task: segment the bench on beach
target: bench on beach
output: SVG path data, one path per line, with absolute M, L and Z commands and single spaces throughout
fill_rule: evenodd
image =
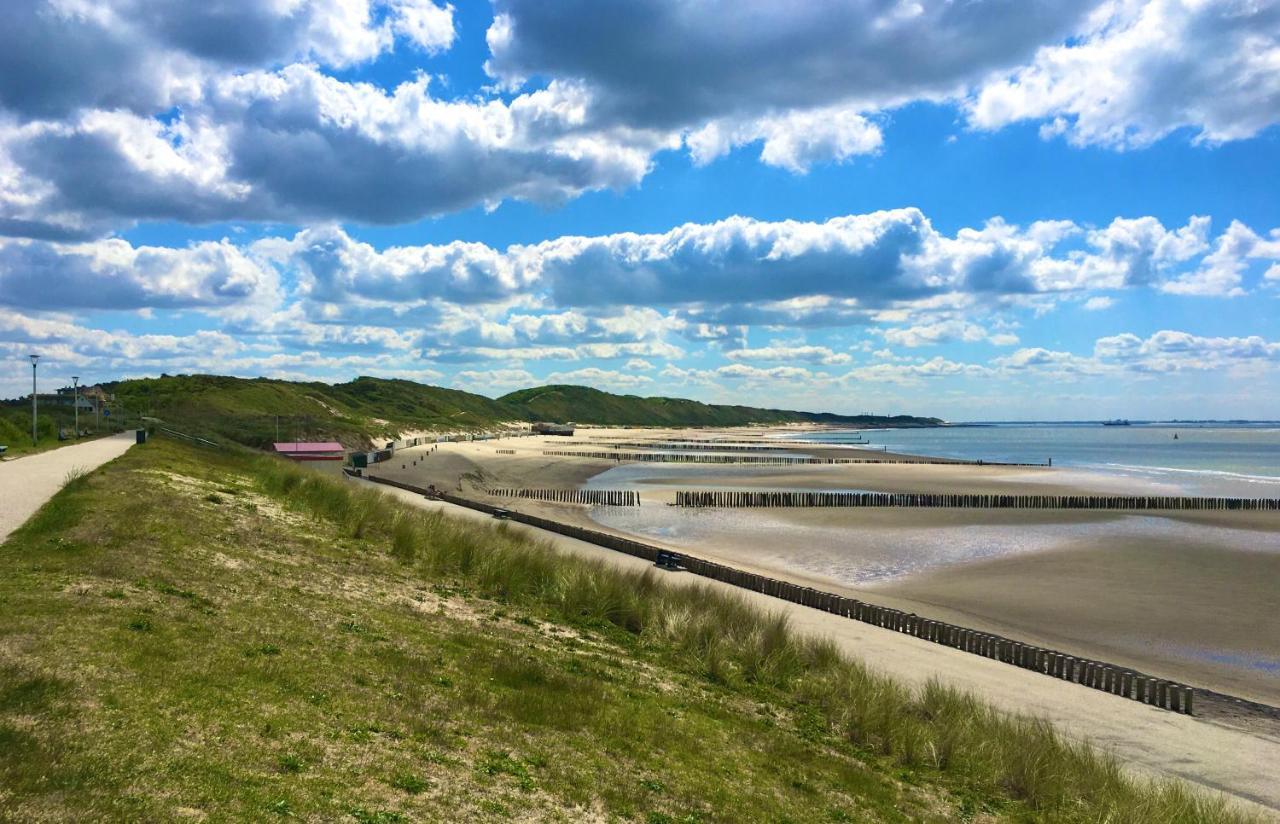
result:
M 655 566 L 666 571 L 681 571 L 685 569 L 682 556 L 676 553 L 666 550 L 657 550 L 655 561 Z

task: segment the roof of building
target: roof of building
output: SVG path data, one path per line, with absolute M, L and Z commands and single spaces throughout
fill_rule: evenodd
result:
M 309 453 L 332 452 L 343 452 L 344 448 L 341 443 L 335 442 L 279 442 L 273 444 L 274 451 L 285 453 Z

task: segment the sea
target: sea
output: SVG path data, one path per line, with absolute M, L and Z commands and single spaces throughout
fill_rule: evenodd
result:
M 789 436 L 793 439 L 834 445 L 847 444 L 908 454 L 991 461 L 1027 463 L 1051 462 L 1054 466 L 1140 480 L 1189 494 L 1271 497 L 1280 495 L 1280 422 L 1228 423 L 1134 422 L 1126 426 L 1105 426 L 1099 423 L 1071 423 L 984 422 L 933 428 L 830 431 Z

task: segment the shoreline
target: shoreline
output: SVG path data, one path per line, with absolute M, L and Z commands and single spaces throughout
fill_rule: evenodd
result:
M 1280 620 L 1265 582 L 1280 580 L 1280 552 L 1241 549 L 1280 535 L 1277 514 L 1224 512 L 1134 514 L 1096 511 L 888 509 L 721 510 L 732 518 L 722 531 L 715 523 L 692 539 L 620 528 L 592 517 L 590 507 L 521 500 L 494 503 L 665 546 L 753 571 L 837 591 L 848 596 L 1148 671 L 1156 675 L 1280 707 Z M 611 461 L 543 456 L 556 440 L 525 438 L 507 441 L 441 445 L 436 453 L 406 450 L 374 474 L 477 496 L 494 487 L 570 488 L 629 488 L 641 491 L 642 515 L 668 519 L 669 484 L 698 489 L 709 481 L 735 488 L 857 488 L 896 492 L 1088 493 L 1104 481 L 1084 472 L 944 464 L 869 464 L 786 467 L 686 464 L 622 464 L 616 476 L 645 475 L 644 482 L 614 483 L 607 473 L 621 465 Z M 858 583 L 839 573 L 850 561 L 895 563 L 900 551 L 981 542 L 988 539 L 1034 543 L 1033 549 L 928 566 L 877 584 Z M 667 432 L 704 438 L 717 433 L 755 441 L 761 430 L 656 430 L 642 433 L 649 440 Z M 1139 517 L 1160 525 L 1156 537 L 1145 537 Z M 616 435 L 639 438 L 638 430 L 613 430 Z M 610 430 L 583 430 L 591 437 Z M 606 508 L 614 516 L 628 508 Z M 1227 549 L 1214 543 L 1229 537 Z
M 1136 423 L 1131 431 L 1138 434 L 1137 442 L 1114 443 L 1115 454 L 1098 455 L 1098 444 L 1072 443 L 1072 438 L 1056 439 L 1066 432 L 1090 432 L 1099 425 L 1087 422 L 1004 422 L 933 427 L 925 429 L 900 427 L 872 430 L 836 429 L 861 438 L 870 432 L 901 433 L 907 442 L 895 442 L 891 435 L 881 445 L 905 455 L 956 460 L 1040 460 L 1039 455 L 1051 455 L 1053 468 L 1137 483 L 1156 482 L 1182 490 L 1180 494 L 1249 497 L 1280 497 L 1279 454 L 1271 462 L 1258 460 L 1259 449 L 1274 448 L 1276 443 L 1258 443 L 1240 438 L 1271 433 L 1278 429 L 1272 422 L 1171 422 Z M 989 444 L 990 451 L 979 447 L 981 440 L 961 439 L 951 444 L 946 437 L 929 442 L 928 433 L 952 429 L 974 429 L 1048 433 L 1037 442 L 1012 444 L 1001 441 Z M 1212 442 L 1227 451 L 1218 453 L 1215 463 L 1199 463 L 1195 457 L 1197 446 Z M 1169 433 L 1185 435 L 1173 453 L 1166 450 L 1170 443 L 1159 436 Z M 1148 456 L 1155 449 L 1161 460 L 1144 462 L 1128 448 L 1136 445 Z M 774 443 L 802 442 L 792 434 L 781 434 L 772 439 Z M 925 431 L 924 443 L 910 443 Z M 819 438 L 833 429 L 813 433 Z M 821 445 L 821 440 L 807 441 L 808 445 Z

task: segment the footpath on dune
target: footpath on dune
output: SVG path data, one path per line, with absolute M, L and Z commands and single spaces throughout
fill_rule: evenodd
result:
M 692 575 L 676 573 L 664 579 L 675 585 L 720 588 L 765 610 L 785 614 L 798 632 L 833 639 L 845 653 L 903 682 L 920 685 L 932 679 L 973 693 L 1002 711 L 1045 719 L 1066 735 L 1112 753 L 1127 770 L 1153 777 L 1174 777 L 1233 798 L 1257 812 L 1280 821 L 1280 786 L 1273 766 L 1280 763 L 1280 738 L 1264 732 L 1248 732 L 1109 695 L 908 636 Z M 649 562 L 575 539 L 514 522 L 510 526 L 552 543 L 558 550 L 628 569 L 650 568 Z M 415 507 L 444 510 L 458 517 L 492 521 L 487 515 L 389 487 L 377 487 Z
M 14 460 L 0 463 L 0 543 L 29 518 L 63 486 L 71 473 L 82 471 L 90 471 L 119 456 L 135 443 L 136 435 L 134 431 L 127 431 L 118 434 L 30 455 Z

